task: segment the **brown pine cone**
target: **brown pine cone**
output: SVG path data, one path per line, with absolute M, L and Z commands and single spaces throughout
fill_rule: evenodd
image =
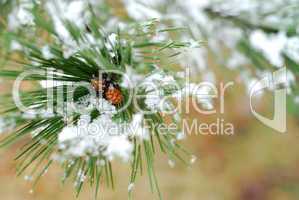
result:
M 106 90 L 105 95 L 105 97 L 108 101 L 114 105 L 120 104 L 123 100 L 124 98 L 121 92 L 121 90 L 112 86 L 111 86 Z

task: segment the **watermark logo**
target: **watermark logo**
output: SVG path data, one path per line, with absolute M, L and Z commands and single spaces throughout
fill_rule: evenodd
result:
M 40 70 L 29 70 L 24 72 L 16 79 L 13 89 L 13 97 L 16 105 L 25 116 L 31 111 L 34 113 L 45 113 L 44 108 L 49 116 L 58 115 L 63 117 L 66 123 L 73 121 L 71 117 L 75 114 L 83 115 L 88 114 L 96 109 L 101 115 L 113 115 L 127 110 L 129 106 L 133 106 L 136 112 L 145 115 L 152 115 L 158 112 L 165 117 L 173 117 L 175 123 L 180 123 L 184 130 L 188 132 L 187 134 L 193 134 L 232 135 L 234 131 L 233 125 L 222 118 L 225 111 L 225 92 L 235 84 L 231 82 L 224 83 L 220 81 L 219 86 L 214 83 L 205 81 L 198 83 L 190 83 L 190 72 L 187 67 L 180 78 L 181 83 L 175 80 L 174 76 L 168 76 L 158 72 L 158 73 L 148 77 L 141 81 L 133 81 L 125 72 L 114 70 L 99 71 L 97 83 L 107 81 L 104 76 L 108 74 L 118 75 L 122 80 L 121 84 L 125 90 L 127 95 L 122 104 L 116 107 L 110 104 L 102 93 L 96 89 L 92 83 L 95 78 L 93 76 L 90 82 L 65 82 L 58 79 L 57 76 L 63 74 L 63 71 L 57 71 L 49 69 L 46 71 Z M 46 99 L 43 103 L 42 111 L 25 103 L 22 103 L 21 92 L 21 83 L 28 78 L 34 76 L 46 77 L 42 84 L 46 93 Z M 183 112 L 186 114 L 195 113 L 207 116 L 219 116 L 214 122 L 206 123 L 203 121 L 199 122 L 197 118 L 191 124 L 177 116 Z M 90 132 L 100 132 L 99 128 L 91 127 L 84 127 Z M 75 98 L 77 92 L 85 94 L 79 98 Z M 217 101 L 220 106 L 213 106 Z
M 286 68 L 283 68 L 276 71 L 272 74 L 269 74 L 259 81 L 255 83 L 250 92 L 250 106 L 252 114 L 261 122 L 267 126 L 279 132 L 284 133 L 287 131 L 286 122 L 286 107 L 287 87 L 286 89 L 287 83 L 287 73 Z M 252 101 L 254 96 L 261 91 L 267 89 L 269 89 L 273 91 L 274 99 L 274 112 L 273 119 L 270 119 L 265 117 L 258 113 L 254 110 Z
M 225 112 L 225 95 L 226 91 L 234 86 L 234 82 L 220 83 L 219 88 L 215 83 L 207 82 L 203 82 L 195 84 L 190 83 L 190 73 L 187 69 L 184 75 L 186 81 L 183 88 L 175 81 L 170 77 L 160 77 L 161 75 L 157 76 L 163 80 L 144 80 L 139 84 L 134 83 L 127 75 L 122 72 L 116 71 L 105 71 L 105 73 L 111 73 L 116 74 L 123 78 L 127 84 L 126 88 L 128 94 L 125 102 L 116 109 L 105 101 L 104 97 L 96 93 L 95 89 L 90 82 L 81 82 L 69 84 L 61 81 L 55 82 L 55 74 L 60 74 L 64 73 L 50 70 L 46 71 L 39 71 L 33 70 L 22 73 L 15 82 L 14 86 L 13 95 L 16 105 L 21 111 L 25 113 L 32 108 L 25 105 L 21 102 L 20 91 L 21 82 L 26 79 L 26 77 L 35 75 L 47 77 L 46 81 L 53 84 L 46 88 L 47 98 L 46 106 L 47 110 L 52 113 L 56 112 L 66 118 L 75 112 L 81 115 L 88 113 L 93 109 L 97 109 L 101 114 L 119 112 L 126 110 L 129 106 L 133 105 L 136 111 L 145 115 L 150 115 L 159 112 L 173 117 L 177 123 L 176 115 L 183 112 L 188 114 L 193 112 L 207 116 L 218 116 L 217 120 L 213 123 L 207 124 L 203 122 L 196 124 L 192 123 L 192 125 L 185 123 L 185 129 L 189 132 L 204 134 L 233 135 L 234 128 L 232 124 L 223 119 L 223 115 Z M 283 133 L 287 131 L 286 124 L 286 109 L 287 83 L 287 72 L 286 68 L 281 68 L 273 73 L 268 74 L 254 84 L 250 91 L 250 108 L 254 117 L 267 126 L 279 132 Z M 273 90 L 274 100 L 274 117 L 270 119 L 260 114 L 254 109 L 253 98 L 260 92 L 268 89 Z M 78 89 L 86 91 L 86 95 L 78 99 L 74 99 L 75 93 Z M 169 94 L 165 93 L 168 91 L 177 91 Z M 175 98 L 178 103 L 172 103 Z M 185 101 L 180 101 L 185 97 Z M 213 105 L 217 102 L 218 106 Z M 99 77 L 99 83 L 101 80 L 99 75 Z

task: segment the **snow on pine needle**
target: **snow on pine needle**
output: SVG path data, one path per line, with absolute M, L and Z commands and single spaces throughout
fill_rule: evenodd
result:
M 214 65 L 227 67 L 229 71 L 236 71 L 246 88 L 252 88 L 252 84 L 263 77 L 259 74 L 269 73 L 283 67 L 286 67 L 289 75 L 287 78 L 290 83 L 288 87 L 290 99 L 290 109 L 297 106 L 296 99 L 298 96 L 298 88 L 296 84 L 292 79 L 298 75 L 299 61 L 298 51 L 299 47 L 298 36 L 298 10 L 299 0 L 279 0 L 271 1 L 249 0 L 187 0 L 183 1 L 179 0 L 166 1 L 162 0 L 122 0 L 130 18 L 136 20 L 145 20 L 153 17 L 157 17 L 167 24 L 171 24 L 174 26 L 179 26 L 183 25 L 188 27 L 190 31 L 184 31 L 176 33 L 184 40 L 194 38 L 201 38 L 207 43 L 202 48 L 192 49 L 184 54 L 180 60 L 183 66 L 187 65 L 191 67 L 195 76 L 199 76 L 203 79 L 212 78 L 218 76 L 209 66 Z
M 112 164 L 114 160 L 120 160 L 131 165 L 131 173 L 129 187 L 129 193 L 133 190 L 133 186 L 137 176 L 142 173 L 141 169 L 147 169 L 151 186 L 160 194 L 154 170 L 154 160 L 155 152 L 159 149 L 169 156 L 169 160 L 178 160 L 189 164 L 193 157 L 177 143 L 185 137 L 181 129 L 157 131 L 157 125 L 166 123 L 164 117 L 175 107 L 174 100 L 181 101 L 183 96 L 194 95 L 190 91 L 194 89 L 195 84 L 186 84 L 184 80 L 179 74 L 165 69 L 175 65 L 176 58 L 184 49 L 194 47 L 194 43 L 177 41 L 168 37 L 159 37 L 159 33 L 165 35 L 169 31 L 175 31 L 176 28 L 159 29 L 157 19 L 141 23 L 123 24 L 113 29 L 98 24 L 101 20 L 89 9 L 90 15 L 85 21 L 74 22 L 66 16 L 55 17 L 50 20 L 44 18 L 38 5 L 34 5 L 32 15 L 37 29 L 46 33 L 49 42 L 39 42 L 29 34 L 28 38 L 20 37 L 15 33 L 9 32 L 10 36 L 19 45 L 18 52 L 23 57 L 23 61 L 16 61 L 23 67 L 18 70 L 11 69 L 0 71 L 0 77 L 5 78 L 16 79 L 25 73 L 30 72 L 24 79 L 34 85 L 36 89 L 32 91 L 20 91 L 19 96 L 24 108 L 20 109 L 13 101 L 3 100 L 1 111 L 4 120 L 6 116 L 13 116 L 15 131 L 11 133 L 0 143 L 1 147 L 10 145 L 22 139 L 31 138 L 25 145 L 17 156 L 19 162 L 17 174 L 21 174 L 31 166 L 35 169 L 30 176 L 35 178 L 35 184 L 47 171 L 54 161 L 59 162 L 64 170 L 63 181 L 72 178 L 78 195 L 81 191 L 83 184 L 88 181 L 98 192 L 99 184 L 106 180 L 107 185 L 113 187 L 114 183 Z M 180 123 L 180 116 L 178 112 L 171 116 L 173 123 Z M 52 4 L 48 3 L 45 11 L 54 12 Z

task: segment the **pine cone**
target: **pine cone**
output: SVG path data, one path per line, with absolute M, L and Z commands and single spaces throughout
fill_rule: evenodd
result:
M 123 100 L 124 97 L 123 96 L 120 89 L 116 88 L 112 86 L 111 86 L 106 90 L 105 95 L 105 97 L 108 101 L 114 105 L 120 104 Z

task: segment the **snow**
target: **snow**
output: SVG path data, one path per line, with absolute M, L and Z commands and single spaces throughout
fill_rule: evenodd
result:
M 251 45 L 256 49 L 261 52 L 270 63 L 277 67 L 283 67 L 284 63 L 282 52 L 299 64 L 299 41 L 298 36 L 288 37 L 285 32 L 290 26 L 294 17 L 292 12 L 296 12 L 296 4 L 298 4 L 298 0 L 291 0 L 286 2 L 285 0 L 266 1 L 254 0 L 226 0 L 222 1 L 216 0 L 203 0 L 199 1 L 195 0 L 173 1 L 170 5 L 167 1 L 159 0 L 153 1 L 123 0 L 126 8 L 130 16 L 137 20 L 147 20 L 154 10 L 154 14 L 150 17 L 159 17 L 160 21 L 167 19 L 174 26 L 186 26 L 190 29 L 191 33 L 182 31 L 179 35 L 183 41 L 187 40 L 191 38 L 195 40 L 204 40 L 207 44 L 198 49 L 192 49 L 184 52 L 177 58 L 182 67 L 190 67 L 194 72 L 205 73 L 202 71 L 208 67 L 207 63 L 209 57 L 207 52 L 212 50 L 215 55 L 214 58 L 216 63 L 225 64 L 231 70 L 249 63 L 249 57 L 236 49 L 241 38 L 246 38 L 248 32 Z M 266 24 L 278 28 L 279 32 L 277 33 L 268 34 L 257 28 L 251 32 L 244 31 L 233 23 L 228 21 L 213 19 L 208 16 L 204 9 L 208 7 L 217 12 L 223 13 L 223 15 L 236 16 L 243 18 L 254 24 Z M 149 103 L 151 108 L 158 103 L 158 94 L 156 94 L 157 98 L 153 98 Z M 151 12 L 146 13 L 141 9 L 136 9 L 141 5 L 151 9 Z M 249 85 L 249 79 L 254 80 L 253 74 L 247 74 L 248 77 L 244 81 L 245 84 Z M 223 47 L 227 48 L 230 56 L 223 54 Z M 286 7 L 286 4 L 291 5 Z M 280 12 L 275 11 L 280 10 Z
M 99 97 L 96 101 L 100 101 L 102 106 L 97 107 L 100 112 L 100 116 L 92 120 L 90 115 L 88 114 L 81 115 L 77 124 L 71 124 L 64 128 L 58 135 L 59 147 L 62 151 L 64 156 L 69 157 L 79 157 L 91 155 L 97 156 L 98 155 L 102 155 L 111 160 L 119 158 L 126 162 L 130 160 L 133 149 L 133 145 L 128 138 L 137 138 L 141 141 L 145 140 L 149 140 L 149 131 L 144 124 L 144 117 L 142 113 L 135 113 L 131 122 L 126 122 L 122 123 L 113 121 L 113 117 L 116 113 L 115 107 L 105 100 Z M 94 99 L 85 98 L 81 101 L 93 101 Z
M 156 10 L 152 7 L 153 6 L 158 3 L 164 1 L 142 1 L 144 2 L 133 0 L 123 0 L 125 6 L 128 11 L 129 16 L 136 20 L 149 20 L 155 18 L 161 18 L 162 15 Z M 152 3 L 152 6 L 151 5 Z
M 133 136 L 138 138 L 142 141 L 143 140 L 149 140 L 150 138 L 150 134 L 148 129 L 144 127 L 144 117 L 142 113 L 137 113 L 133 115 L 133 118 L 131 123 L 129 127 L 130 129 L 130 136 Z
M 105 43 L 105 47 L 106 46 L 108 50 L 113 50 L 114 46 L 116 45 L 118 40 L 116 39 L 118 38 L 117 34 L 113 33 L 109 35 L 107 39 L 107 43 Z
M 168 165 L 172 168 L 174 168 L 176 164 L 175 161 L 171 160 L 168 160 Z
M 105 166 L 106 163 L 105 160 L 97 160 L 96 164 L 99 166 Z
M 22 45 L 18 42 L 14 40 L 12 40 L 10 46 L 10 50 L 13 51 L 22 51 L 23 49 Z
M 191 96 L 195 97 L 198 103 L 200 104 L 206 109 L 210 110 L 214 108 L 212 98 L 214 94 L 211 92 L 213 92 L 212 88 L 208 85 L 204 84 L 187 83 L 184 88 L 183 88 L 172 95 L 175 98 L 179 101 L 186 97 Z
M 36 109 L 32 108 L 28 108 L 25 112 L 22 113 L 22 118 L 25 119 L 35 119 L 40 117 L 41 118 L 50 118 L 56 115 L 54 113 L 52 110 L 46 110 L 46 108 Z
M 66 85 L 66 83 L 62 81 L 50 80 L 43 80 L 39 82 L 42 87 L 45 88 L 50 88 L 59 86 Z
M 144 82 L 140 85 L 145 88 L 146 93 L 145 100 L 146 107 L 153 111 L 163 111 L 163 107 L 162 103 L 164 102 L 166 95 L 165 97 L 164 92 L 163 90 L 169 86 L 174 86 L 178 88 L 177 84 L 173 76 L 169 75 L 166 75 L 164 72 L 160 71 L 156 71 L 149 76 L 145 78 Z
M 272 64 L 278 67 L 282 67 L 284 63 L 283 58 L 281 54 L 284 49 L 287 42 L 287 38 L 285 34 L 285 33 L 282 32 L 278 34 L 272 35 L 268 35 L 263 32 L 264 31 L 258 30 L 251 33 L 250 37 L 250 41 L 253 47 L 254 47 L 262 52 L 265 56 L 271 63 Z
M 243 65 L 245 65 L 249 63 L 249 60 L 242 54 L 237 51 L 234 51 L 231 55 L 227 61 L 227 66 L 228 68 L 234 70 L 232 69 L 236 69 L 242 66 Z
M 135 137 L 142 141 L 143 140 L 149 140 L 149 132 L 147 128 L 143 126 L 144 119 L 142 113 L 137 113 L 133 115 L 133 120 L 128 123 L 122 123 L 114 122 L 111 115 L 103 114 L 92 121 L 90 115 L 81 115 L 79 120 L 76 125 L 73 124 L 66 127 L 58 134 L 59 148 L 63 151 L 63 155 L 67 157 L 80 157 L 90 155 L 96 156 L 101 155 L 105 156 L 107 159 L 112 160 L 116 158 L 119 158 L 126 162 L 130 160 L 133 149 L 133 145 L 130 141 L 129 138 Z
M 47 44 L 46 46 L 42 47 L 42 54 L 45 59 L 52 59 L 54 57 L 52 53 L 50 52 L 50 48 Z
M 109 141 L 107 148 L 104 153 L 108 158 L 109 160 L 113 160 L 116 157 L 120 158 L 125 162 L 129 161 L 131 155 L 133 151 L 133 147 L 132 143 L 128 141 L 128 139 L 124 136 L 120 136 L 118 137 L 112 137 Z
M 54 20 L 55 18 L 55 25 L 56 25 L 62 29 L 59 30 L 64 31 L 61 26 L 60 25 L 62 24 L 56 24 L 60 22 L 60 18 L 68 20 L 75 24 L 79 27 L 84 27 L 86 20 L 87 20 L 86 15 L 88 13 L 87 8 L 87 1 L 81 0 L 66 1 L 64 0 L 51 0 L 46 2 L 46 7 Z
M 32 131 L 31 134 L 32 138 L 38 136 L 38 134 L 42 131 L 47 128 L 47 126 L 44 126 L 40 127 Z
M 103 98 L 93 98 L 97 101 L 93 102 L 98 111 L 102 114 L 111 115 L 117 114 L 115 113 L 117 112 L 115 107 L 116 106 L 114 106 L 105 99 Z
M 82 29 L 85 28 L 85 25 L 89 18 L 89 13 L 86 8 L 87 8 L 87 2 L 82 0 L 67 1 L 49 0 L 51 1 L 47 1 L 45 7 L 52 19 L 53 20 L 56 33 L 59 35 L 59 39 L 63 41 L 64 49 L 64 57 L 67 58 L 71 56 L 73 54 L 78 50 L 78 46 L 77 44 L 72 38 L 70 34 L 64 25 L 63 20 L 68 20 L 73 23 L 77 26 Z
M 86 11 L 85 6 L 87 6 L 86 3 L 86 1 L 76 0 L 78 1 L 72 1 L 66 6 L 62 8 L 62 10 L 66 11 L 61 13 L 64 14 L 64 17 L 69 20 L 73 22 L 78 26 L 80 27 L 84 26 L 83 16 Z
M 33 7 L 33 3 L 31 1 L 23 0 L 21 0 L 19 5 L 14 8 L 8 16 L 8 29 L 11 31 L 15 31 L 21 27 L 21 26 L 28 25 L 34 25 L 34 18 L 30 11 Z
M 284 51 L 291 59 L 298 63 L 299 63 L 299 37 L 292 37 L 288 39 L 285 50 Z
M 5 127 L 6 125 L 3 119 L 4 118 L 0 118 L 0 133 L 3 133 L 5 131 Z
M 24 180 L 29 182 L 33 180 L 33 177 L 28 175 L 25 175 L 24 178 Z
M 76 184 L 80 184 L 80 183 L 85 181 L 86 180 L 86 176 L 84 172 L 85 171 L 79 170 L 77 174 L 77 180 Z
M 194 155 L 192 155 L 190 161 L 191 164 L 193 164 L 197 161 L 197 157 Z
M 130 192 L 134 189 L 135 185 L 134 183 L 130 183 L 128 186 L 128 191 Z
M 205 59 L 205 58 L 207 55 L 207 53 L 205 49 L 203 48 L 197 48 L 193 49 L 189 48 L 191 49 L 186 50 L 180 55 L 178 56 L 178 60 L 182 67 L 193 67 L 190 69 L 193 69 L 199 71 L 203 70 L 207 68 L 207 63 Z
M 182 140 L 186 138 L 186 134 L 183 132 L 178 132 L 176 135 L 176 139 L 178 140 Z
M 12 130 L 15 128 L 16 124 L 15 120 L 11 118 L 6 118 L 0 117 L 0 134 L 11 131 Z
M 116 107 L 109 102 L 105 99 L 100 97 L 97 97 L 96 94 L 89 94 L 84 96 L 83 96 L 80 98 L 75 102 L 68 102 L 67 109 L 67 115 L 70 116 L 75 113 L 82 114 L 90 113 L 91 111 L 96 109 L 101 114 L 103 114 L 111 117 L 117 113 Z M 59 113 L 62 114 L 64 113 Z
M 116 157 L 121 159 L 127 162 L 130 158 L 133 148 L 133 144 L 129 141 L 127 136 L 122 125 L 117 123 L 112 120 L 111 116 L 107 115 L 102 115 L 92 121 L 91 120 L 90 116 L 85 115 L 81 115 L 79 122 L 75 125 L 70 125 L 62 130 L 58 137 L 59 145 L 60 149 L 64 150 L 63 152 L 64 156 L 79 157 L 90 155 L 96 156 L 100 154 L 106 156 L 109 160 L 113 160 Z
M 114 52 L 115 46 L 116 46 L 118 41 L 118 37 L 117 34 L 113 33 L 111 33 L 107 38 L 107 42 L 105 43 L 105 47 L 107 48 L 110 53 L 111 57 L 115 57 L 116 56 Z
M 196 0 L 176 1 L 172 4 L 168 4 L 164 14 L 160 8 L 165 6 L 168 1 L 162 0 L 123 0 L 125 6 L 130 17 L 136 20 L 143 20 L 155 18 L 166 19 L 173 19 L 173 25 L 181 26 L 188 23 L 192 32 L 183 33 L 179 36 L 185 41 L 189 41 L 191 49 L 199 47 L 198 39 L 207 39 L 207 45 L 198 49 L 185 50 L 179 60 L 182 67 L 190 67 L 200 70 L 204 81 L 215 82 L 215 77 L 212 71 L 207 70 L 208 51 L 210 50 L 217 55 L 221 55 L 222 47 L 228 48 L 230 55 L 228 60 L 218 59 L 214 62 L 225 61 L 229 69 L 234 69 L 249 62 L 246 56 L 237 51 L 233 51 L 236 47 L 240 39 L 244 37 L 244 32 L 230 23 L 224 23 L 216 20 L 212 20 L 205 14 L 204 9 L 211 5 L 217 11 L 222 11 L 232 15 L 238 15 L 246 13 L 256 14 L 257 8 L 266 11 L 270 11 L 276 6 L 272 6 L 270 1 L 262 3 L 257 0 L 232 0 L 228 1 L 206 0 Z M 81 114 L 78 124 L 71 124 L 65 127 L 58 135 L 59 148 L 66 158 L 104 155 L 108 160 L 121 159 L 126 162 L 130 161 L 133 151 L 133 144 L 130 139 L 134 137 L 141 141 L 150 139 L 150 132 L 144 125 L 144 114 L 135 112 L 131 122 L 125 123 L 116 122 L 113 118 L 117 112 L 116 107 L 103 98 L 98 98 L 92 95 L 88 95 L 73 104 L 77 106 L 82 105 L 89 111 L 85 114 Z M 63 20 L 67 19 L 83 29 L 91 14 L 86 10 L 87 5 L 86 1 L 81 0 L 67 1 L 51 0 L 46 2 L 46 8 L 53 20 L 56 32 L 63 43 L 65 59 L 80 49 L 86 47 L 75 42 L 63 24 Z M 299 63 L 299 37 L 288 38 L 283 30 L 276 34 L 269 34 L 258 29 L 250 33 L 250 44 L 256 49 L 262 52 L 265 57 L 275 66 L 282 67 L 284 63 L 282 53 L 286 53 L 291 58 Z M 148 108 L 157 112 L 162 110 L 161 103 L 165 96 L 165 90 L 168 86 L 177 84 L 174 77 L 159 71 L 145 78 L 139 75 L 128 66 L 126 74 L 134 84 L 123 81 L 122 86 L 127 87 L 135 87 L 138 83 L 143 82 L 146 93 L 145 103 Z M 186 96 L 192 95 L 207 109 L 213 109 L 213 100 L 207 96 L 211 94 L 211 87 L 201 87 L 197 84 L 187 84 L 172 96 L 180 100 Z M 28 10 L 33 6 L 26 1 L 21 1 L 21 5 L 13 9 L 8 18 L 8 28 L 13 31 L 24 25 L 33 25 L 33 17 Z M 26 119 L 33 119 L 38 117 L 47 118 L 54 115 L 49 111 L 30 109 L 21 116 Z M 111 56 L 115 56 L 113 50 L 118 41 L 118 35 L 112 32 L 108 37 L 105 46 L 111 52 Z M 256 80 L 251 73 L 241 74 L 242 80 L 249 88 Z M 45 59 L 54 58 L 47 45 L 40 49 Z M 49 81 L 41 81 L 42 87 L 56 86 L 64 83 Z M 295 75 L 288 71 L 288 86 L 295 83 Z M 11 50 L 22 50 L 22 46 L 14 40 L 11 44 Z M 0 133 L 8 127 L 5 119 L 0 118 Z M 101 115 L 91 120 L 90 111 L 96 108 Z M 113 27 L 119 20 L 115 18 L 111 18 L 107 23 L 108 27 Z M 87 34 L 87 39 L 91 45 L 98 42 L 91 34 Z M 81 170 L 78 174 L 80 183 L 85 180 L 85 174 Z M 179 131 L 176 135 L 176 140 L 184 139 L 186 135 Z M 267 19 L 273 23 L 280 18 L 273 17 Z M 175 162 L 169 159 L 168 163 L 171 167 L 175 167 Z M 193 163 L 198 159 L 193 155 L 189 163 Z M 128 187 L 129 192 L 133 189 L 134 185 L 132 182 Z M 161 40 L 167 36 L 163 35 L 153 40 Z M 102 160 L 96 164 L 104 165 L 106 161 Z M 179 115 L 174 115 L 175 119 L 180 120 Z M 252 18 L 253 23 L 258 19 Z M 91 1 L 96 5 L 96 0 Z M 278 4 L 284 1 L 278 0 Z M 295 101 L 299 102 L 298 96 Z M 33 132 L 33 136 L 38 134 Z M 65 105 L 68 107 L 73 105 Z
M 131 89 L 136 87 L 144 78 L 144 76 L 140 74 L 139 74 L 134 70 L 132 66 L 126 66 L 126 71 L 123 77 L 123 79 L 121 85 L 122 87 Z
M 157 111 L 161 109 L 161 103 L 164 97 L 163 98 L 163 94 L 161 94 L 161 93 L 158 89 L 154 89 L 154 90 L 148 93 L 147 93 L 145 101 L 146 106 L 153 111 Z

